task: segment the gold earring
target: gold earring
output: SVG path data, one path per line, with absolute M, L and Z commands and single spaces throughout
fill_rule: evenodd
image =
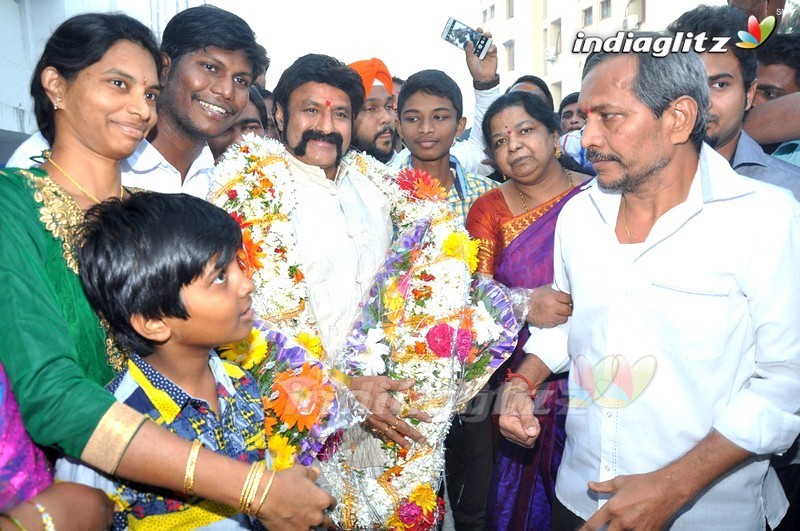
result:
M 559 145 L 556 145 L 555 148 L 555 157 L 557 158 L 561 158 L 562 154 L 562 153 L 561 149 Z
M 56 111 L 58 110 L 58 104 L 60 103 L 61 99 L 60 95 L 59 97 L 57 97 L 55 102 L 53 104 L 53 110 Z

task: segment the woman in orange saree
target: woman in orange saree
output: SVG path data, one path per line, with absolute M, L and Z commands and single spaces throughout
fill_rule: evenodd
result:
M 510 287 L 538 288 L 550 286 L 553 278 L 553 243 L 557 216 L 567 201 L 581 190 L 581 184 L 589 178 L 575 161 L 560 152 L 556 118 L 535 96 L 522 92 L 511 92 L 497 99 L 487 111 L 483 124 L 484 133 L 497 166 L 507 179 L 501 186 L 481 196 L 472 206 L 467 219 L 467 228 L 471 235 L 480 241 L 478 272 L 491 277 Z M 529 530 L 550 529 L 551 506 L 554 500 L 555 480 L 565 440 L 566 396 L 567 376 L 557 374 L 539 388 L 536 409 L 541 431 L 535 446 L 529 450 L 502 438 L 495 461 L 487 511 L 487 529 Z M 527 328 L 522 329 L 516 350 L 508 363 L 513 372 L 525 356 L 522 349 L 529 336 Z

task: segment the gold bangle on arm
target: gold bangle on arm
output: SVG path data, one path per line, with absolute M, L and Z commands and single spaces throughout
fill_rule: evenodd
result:
M 271 488 L 276 475 L 277 471 L 272 471 L 271 475 L 263 492 L 257 506 L 251 515 L 252 516 L 257 516 L 260 511 Z
M 198 439 L 194 439 L 192 442 L 192 446 L 187 461 L 184 480 L 184 487 L 183 491 L 184 495 L 189 496 L 192 494 L 193 490 L 196 466 L 199 453 L 200 450 L 203 446 L 202 442 Z
M 245 481 L 241 495 L 238 510 L 244 514 L 249 514 L 250 507 L 254 500 L 261 480 L 266 470 L 266 465 L 264 461 L 258 461 L 252 464 Z
M 0 517 L 8 519 L 19 531 L 26 531 L 25 527 L 22 524 L 18 519 L 11 515 L 7 513 L 0 513 Z

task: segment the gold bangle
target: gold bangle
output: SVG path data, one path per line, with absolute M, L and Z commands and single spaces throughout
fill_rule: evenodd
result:
M 199 439 L 194 439 L 192 442 L 192 446 L 189 455 L 186 466 L 183 491 L 184 495 L 189 496 L 192 494 L 193 490 L 195 475 L 195 471 L 199 452 L 203 444 Z
M 253 463 L 246 478 L 241 495 L 239 505 L 239 513 L 247 514 L 254 500 L 262 477 L 266 470 L 266 464 L 262 461 L 258 461 Z
M 270 477 L 259 501 L 258 505 L 255 510 L 250 516 L 257 516 L 261 509 L 270 490 L 276 475 L 278 471 L 273 471 Z
M 7 519 L 12 522 L 16 528 L 20 531 L 26 531 L 25 527 L 22 524 L 18 519 L 11 515 L 7 513 L 0 513 L 0 517 L 6 518 Z

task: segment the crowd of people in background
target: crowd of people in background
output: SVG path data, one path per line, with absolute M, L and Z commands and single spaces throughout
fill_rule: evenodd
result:
M 350 324 L 395 236 L 388 203 L 367 172 L 425 171 L 444 191 L 444 200 L 478 245 L 476 275 L 527 292 L 527 314 L 513 356 L 449 427 L 442 488 L 456 530 L 627 529 L 795 529 L 800 527 L 800 129 L 800 33 L 776 33 L 754 50 L 730 45 L 725 53 L 593 53 L 584 62 L 581 89 L 556 102 L 545 80 L 532 74 L 502 81 L 494 44 L 481 60 L 468 44 L 463 56 L 473 87 L 460 87 L 444 70 L 424 69 L 402 80 L 378 57 L 346 64 L 325 54 L 304 55 L 285 71 L 272 91 L 263 86 L 270 59 L 245 20 L 218 7 L 202 6 L 179 12 L 158 39 L 143 24 L 123 14 L 84 14 L 68 19 L 53 32 L 34 70 L 30 89 L 39 130 L 21 145 L 0 172 L 0 297 L 6 301 L 0 317 L 0 529 L 303 529 L 333 525 L 328 512 L 337 504 L 313 465 L 272 470 L 260 392 L 248 370 L 217 357 L 214 348 L 246 339 L 252 327 L 257 289 L 236 260 L 243 241 L 240 223 L 211 202 L 217 168 L 237 145 L 267 137 L 298 190 L 291 217 L 321 343 L 332 352 L 345 343 Z M 382 375 L 348 378 L 347 387 L 370 412 L 364 422 L 378 442 L 407 448 L 424 441 L 416 426 L 431 419 L 422 411 L 403 412 L 395 396 L 415 383 Z M 731 1 L 728 6 L 698 6 L 665 25 L 663 34 L 690 32 L 736 39 L 751 14 L 764 18 L 777 3 Z M 467 133 L 462 91 L 474 90 L 473 126 Z M 349 153 L 366 154 L 375 165 L 365 166 Z

